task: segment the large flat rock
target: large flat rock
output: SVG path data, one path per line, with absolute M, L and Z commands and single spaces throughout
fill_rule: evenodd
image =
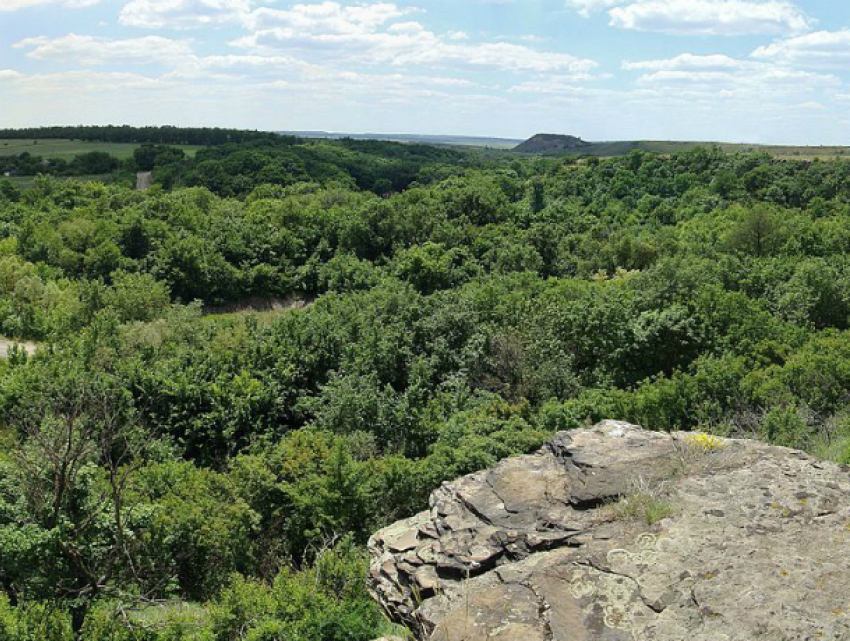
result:
M 430 510 L 377 532 L 368 543 L 372 557 L 370 585 L 374 595 L 392 616 L 424 639 L 436 641 L 661 641 L 850 640 L 850 474 L 846 468 L 820 462 L 800 452 L 749 441 L 704 439 L 692 435 L 652 433 L 624 423 L 607 421 L 588 429 L 562 433 L 536 454 L 507 460 L 493 468 L 443 485 L 431 495 Z M 634 505 L 660 506 L 654 521 Z

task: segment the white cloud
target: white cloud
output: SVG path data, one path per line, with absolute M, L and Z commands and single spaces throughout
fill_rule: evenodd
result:
M 755 50 L 752 55 L 756 59 L 768 60 L 790 64 L 799 64 L 811 66 L 846 66 L 850 61 L 850 28 L 839 31 L 820 31 L 788 39 L 778 41 Z
M 558 52 L 543 52 L 526 46 L 503 42 L 472 43 L 458 40 L 453 33 L 441 36 L 410 20 L 399 21 L 412 11 L 390 3 L 376 3 L 351 7 L 334 2 L 324 2 L 316 5 L 297 4 L 287 10 L 259 9 L 253 12 L 246 22 L 256 30 L 252 34 L 236 40 L 232 44 L 259 53 L 297 50 L 308 51 L 312 58 L 371 64 L 414 65 L 458 64 L 468 66 L 486 66 L 512 72 L 568 72 L 587 78 L 597 65 L 594 61 Z
M 79 35 L 73 33 L 59 38 L 35 37 L 22 40 L 13 45 L 14 48 L 29 49 L 27 57 L 39 60 L 54 60 L 89 65 L 124 63 L 141 64 L 153 63 L 178 64 L 193 54 L 189 42 L 153 36 L 121 40 Z
M 502 42 L 471 44 L 450 44 L 435 38 L 432 45 L 417 47 L 407 51 L 402 50 L 394 53 L 390 50 L 384 52 L 392 57 L 386 59 L 394 65 L 417 64 L 438 64 L 447 63 L 477 66 L 487 66 L 507 71 L 540 73 L 571 72 L 576 80 L 592 80 L 591 72 L 597 66 L 595 62 L 561 53 L 540 52 L 525 46 Z
M 714 91 L 718 87 L 749 89 L 768 88 L 773 91 L 786 90 L 802 92 L 817 86 L 840 86 L 840 81 L 835 76 L 817 74 L 780 67 L 742 65 L 739 69 L 727 72 L 712 70 L 699 71 L 689 70 L 662 70 L 641 76 L 637 81 L 641 85 L 687 86 L 701 88 L 707 91 Z
M 41 93 L 47 95 L 55 95 L 58 91 L 63 95 L 89 95 L 103 93 L 114 93 L 126 90 L 137 90 L 148 91 L 173 88 L 173 84 L 160 78 L 125 72 L 101 72 L 78 70 L 73 71 L 26 75 L 19 76 L 16 80 L 16 85 L 23 91 L 30 93 Z
M 826 106 L 820 102 L 814 101 L 808 101 L 806 102 L 800 103 L 792 106 L 792 108 L 803 110 L 812 111 L 818 111 L 825 110 Z
M 739 61 L 723 54 L 699 55 L 684 53 L 672 58 L 634 62 L 627 61 L 622 64 L 622 68 L 626 70 L 682 70 L 737 69 L 740 65 Z
M 584 86 L 574 83 L 572 78 L 568 76 L 553 76 L 549 78 L 528 80 L 514 85 L 509 88 L 509 92 L 513 94 L 534 94 L 556 96 L 563 98 L 587 100 L 596 99 L 610 99 L 614 102 L 618 102 L 628 95 L 628 91 Z
M 14 70 L 8 69 L 0 69 L 0 80 L 16 79 L 21 77 L 21 73 Z
M 119 22 L 123 25 L 146 28 L 163 28 L 186 29 L 214 26 L 244 20 L 252 8 L 252 0 L 130 0 L 119 13 Z
M 712 35 L 729 36 L 752 35 L 780 35 L 803 33 L 812 27 L 814 21 L 792 3 L 782 0 L 757 1 L 737 0 L 642 0 L 610 10 L 611 25 L 626 29 L 657 32 L 675 35 Z
M 626 0 L 567 0 L 567 5 L 573 7 L 584 17 L 588 17 L 593 13 L 597 12 L 617 6 L 625 4 Z
M 65 6 L 76 8 L 92 6 L 104 0 L 0 0 L 0 12 L 9 12 L 43 5 L 61 3 Z
M 840 80 L 834 75 L 809 72 L 767 62 L 736 59 L 722 54 L 708 55 L 697 55 L 686 53 L 672 58 L 634 62 L 623 62 L 624 70 L 648 72 L 636 79 L 639 86 L 654 87 L 685 88 L 690 91 L 700 91 L 708 93 L 723 91 L 738 93 L 751 93 L 754 101 L 759 102 L 758 94 L 790 92 L 797 95 L 828 87 L 840 86 Z
M 369 33 L 392 20 L 413 12 L 411 9 L 403 9 L 392 3 L 379 3 L 351 6 L 344 6 L 334 1 L 327 1 L 315 4 L 297 4 L 286 10 L 273 9 L 264 7 L 256 10 L 249 15 L 246 22 L 250 28 L 256 29 L 280 27 L 307 34 L 322 35 L 334 34 L 341 35 L 352 35 Z
M 0 11 L 13 11 L 54 2 L 57 0 L 7 0 L 0 3 Z

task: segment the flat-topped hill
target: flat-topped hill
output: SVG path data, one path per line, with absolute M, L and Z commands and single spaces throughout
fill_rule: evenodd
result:
M 577 137 L 569 135 L 551 134 L 537 134 L 514 148 L 513 151 L 523 153 L 540 153 L 547 154 L 552 153 L 575 152 L 579 152 L 593 145 Z

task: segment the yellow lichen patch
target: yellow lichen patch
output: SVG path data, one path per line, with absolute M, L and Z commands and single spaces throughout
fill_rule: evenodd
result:
M 703 433 L 696 433 L 686 435 L 683 440 L 686 448 L 692 451 L 703 453 L 708 453 L 720 451 L 725 447 L 725 443 L 723 439 L 715 436 Z

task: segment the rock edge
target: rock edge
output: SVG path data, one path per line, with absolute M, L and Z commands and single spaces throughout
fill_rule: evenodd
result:
M 392 618 L 406 625 L 418 638 L 442 641 L 681 641 L 850 639 L 850 476 L 848 469 L 815 460 L 803 453 L 753 442 L 651 432 L 623 422 L 606 421 L 591 428 L 561 433 L 535 454 L 505 460 L 493 468 L 445 484 L 431 495 L 429 510 L 377 532 L 368 542 L 371 555 L 370 590 Z M 650 526 L 643 513 L 633 513 L 619 499 L 641 497 L 669 508 L 669 515 Z

